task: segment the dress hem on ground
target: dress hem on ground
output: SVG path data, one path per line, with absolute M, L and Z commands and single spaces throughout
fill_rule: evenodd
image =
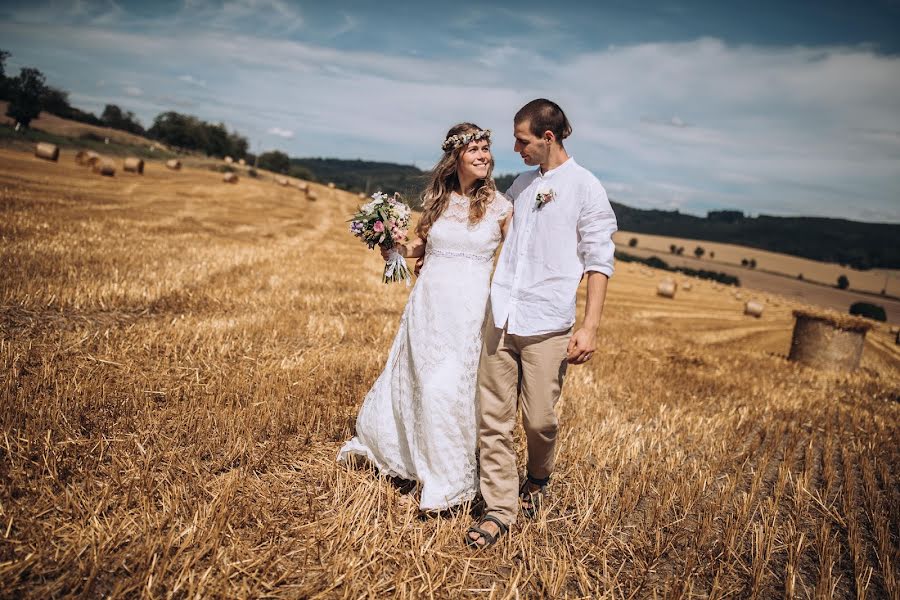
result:
M 371 451 L 355 437 L 346 442 L 339 452 L 337 458 L 337 463 L 347 464 L 351 455 L 361 457 L 367 460 L 377 469 L 380 474 L 390 477 L 396 477 L 423 485 L 423 481 L 397 468 L 384 464 L 375 458 Z M 461 505 L 474 499 L 477 494 L 477 490 L 462 491 L 447 502 L 439 505 L 427 505 L 420 502 L 419 509 L 423 511 L 437 511 L 446 510 Z

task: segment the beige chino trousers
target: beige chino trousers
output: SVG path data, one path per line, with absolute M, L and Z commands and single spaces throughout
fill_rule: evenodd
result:
M 536 478 L 546 478 L 553 472 L 558 422 L 555 407 L 560 395 L 567 366 L 566 351 L 572 330 L 533 336 L 509 335 L 505 329 L 496 328 L 489 309 L 484 330 L 484 339 L 478 373 L 478 406 L 481 493 L 486 503 L 486 510 L 508 525 L 515 523 L 519 507 L 518 495 L 519 481 L 513 437 L 518 409 L 521 404 L 528 451 L 527 473 Z

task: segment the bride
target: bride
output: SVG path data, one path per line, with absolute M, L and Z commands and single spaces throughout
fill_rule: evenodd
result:
M 493 159 L 490 150 L 490 132 L 468 122 L 451 127 L 442 145 L 444 154 L 432 171 L 424 196 L 424 212 L 416 228 L 417 240 L 395 248 L 405 258 L 427 257 L 408 299 L 384 369 L 367 394 L 356 420 L 356 435 L 339 450 L 338 462 L 348 462 L 352 454 L 369 459 L 383 474 L 417 482 L 421 493 L 419 508 L 424 511 L 441 510 L 469 501 L 477 492 L 476 451 L 477 436 L 475 396 L 476 381 L 494 252 L 504 237 L 512 215 L 512 204 L 496 190 L 492 177 Z

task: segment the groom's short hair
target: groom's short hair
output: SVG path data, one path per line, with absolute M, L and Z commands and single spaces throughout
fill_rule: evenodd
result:
M 532 134 L 538 137 L 542 137 L 545 131 L 551 131 L 560 143 L 572 134 L 572 127 L 560 106 L 554 102 L 543 98 L 539 98 L 529 102 L 516 113 L 513 123 L 529 122 Z

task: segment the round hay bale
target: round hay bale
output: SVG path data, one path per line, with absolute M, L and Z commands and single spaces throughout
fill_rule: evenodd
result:
M 793 314 L 796 319 L 788 359 L 812 367 L 833 370 L 850 371 L 858 368 L 864 346 L 866 332 L 873 326 L 864 319 L 835 313 L 794 310 Z
M 236 173 L 225 173 L 222 180 L 226 183 L 236 184 L 237 183 L 239 179 Z
M 170 159 L 166 161 L 166 167 L 171 170 L 179 170 L 182 168 L 182 164 L 180 160 L 176 159 Z
M 764 309 L 764 305 L 760 302 L 754 300 L 750 300 L 745 303 L 744 310 L 744 314 L 757 318 L 761 317 Z
M 357 194 L 359 199 L 364 199 L 367 197 L 365 193 L 361 192 Z
M 224 159 L 225 163 L 230 164 L 234 163 L 233 162 L 233 158 L 229 156 L 225 156 Z
M 312 190 L 309 190 L 306 195 L 308 201 L 316 201 L 318 197 L 316 193 Z
M 131 172 L 139 174 L 143 174 L 144 168 L 144 162 L 142 159 L 134 157 L 129 157 L 124 160 L 123 168 L 125 172 Z
M 330 189 L 334 189 L 335 187 L 335 183 L 331 182 L 330 181 L 327 185 L 328 188 Z
M 35 156 L 42 159 L 53 161 L 58 161 L 60 152 L 59 147 L 53 144 L 41 142 L 36 145 Z
M 693 285 L 689 282 L 684 282 L 681 286 L 682 290 L 687 291 L 691 291 Z
M 238 164 L 241 166 L 246 166 L 246 162 L 245 159 L 241 158 L 240 160 L 239 158 Z
M 87 150 L 82 150 L 77 152 L 75 156 L 75 161 L 77 165 L 84 166 L 92 166 L 95 161 L 100 158 L 99 154 L 93 151 Z
M 93 172 L 107 177 L 111 177 L 115 176 L 116 166 L 114 162 L 110 159 L 98 156 L 93 160 L 91 164 Z
M 296 183 L 296 187 L 300 190 L 306 192 L 309 188 L 309 186 L 307 182 L 306 182 L 301 181 Z
M 659 283 L 657 290 L 657 295 L 662 296 L 668 298 L 674 298 L 677 289 L 677 285 L 675 281 L 671 280 L 664 280 Z
M 284 186 L 288 186 L 289 182 L 287 178 L 282 176 L 276 175 L 274 178 L 275 182 L 279 185 Z

